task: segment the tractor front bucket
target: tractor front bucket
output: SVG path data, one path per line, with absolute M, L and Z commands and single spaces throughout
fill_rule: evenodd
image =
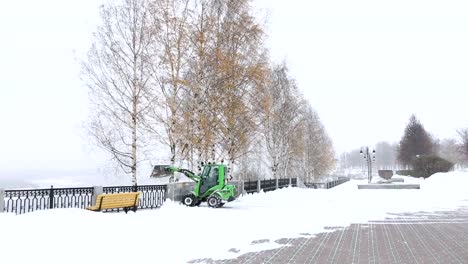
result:
M 169 167 L 169 165 L 156 165 L 155 167 L 154 165 L 153 171 L 150 177 L 154 178 L 158 178 L 167 177 L 173 176 L 174 173 L 169 170 L 166 170 L 167 167 Z

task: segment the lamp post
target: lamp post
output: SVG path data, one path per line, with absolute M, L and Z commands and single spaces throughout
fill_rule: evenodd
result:
M 366 147 L 364 151 L 361 148 L 360 155 L 363 156 L 363 157 L 367 164 L 368 174 L 368 183 L 371 183 L 372 177 L 372 163 L 375 162 L 375 156 L 376 152 L 374 149 L 372 152 L 372 157 L 369 150 L 369 147 Z

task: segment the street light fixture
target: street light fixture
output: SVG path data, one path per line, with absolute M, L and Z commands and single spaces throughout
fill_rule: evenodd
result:
M 360 154 L 364 159 L 366 161 L 368 172 L 368 183 L 371 183 L 372 177 L 372 165 L 373 161 L 375 164 L 376 157 L 375 159 L 376 152 L 374 149 L 372 152 L 372 157 L 369 151 L 369 147 L 366 147 L 364 151 L 361 148 Z

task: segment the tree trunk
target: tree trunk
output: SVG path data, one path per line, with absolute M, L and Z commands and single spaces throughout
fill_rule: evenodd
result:
M 132 159 L 131 157 L 132 163 L 131 169 L 132 177 L 132 184 L 133 186 L 137 186 L 137 120 L 136 116 L 137 112 L 137 101 L 136 96 L 133 101 L 132 125 Z
M 225 174 L 226 175 L 226 179 L 231 179 L 232 177 L 233 166 L 235 161 L 234 153 L 232 149 L 228 151 L 228 163 L 227 170 Z
M 232 158 L 229 158 L 228 163 L 225 174 L 226 175 L 226 179 L 230 179 L 231 175 L 231 173 L 232 169 L 231 169 L 233 162 L 231 159 Z
M 272 175 L 274 179 L 278 179 L 277 178 L 278 165 L 279 165 L 277 161 L 276 160 L 275 158 L 273 163 L 272 170 L 273 175 Z

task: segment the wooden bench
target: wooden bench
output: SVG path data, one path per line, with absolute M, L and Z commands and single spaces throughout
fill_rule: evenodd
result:
M 96 201 L 96 205 L 86 208 L 88 210 L 95 211 L 99 211 L 107 209 L 115 209 L 122 208 L 126 213 L 130 210 L 136 212 L 138 204 L 140 193 L 138 192 L 132 192 L 128 193 L 106 194 L 98 194 Z

